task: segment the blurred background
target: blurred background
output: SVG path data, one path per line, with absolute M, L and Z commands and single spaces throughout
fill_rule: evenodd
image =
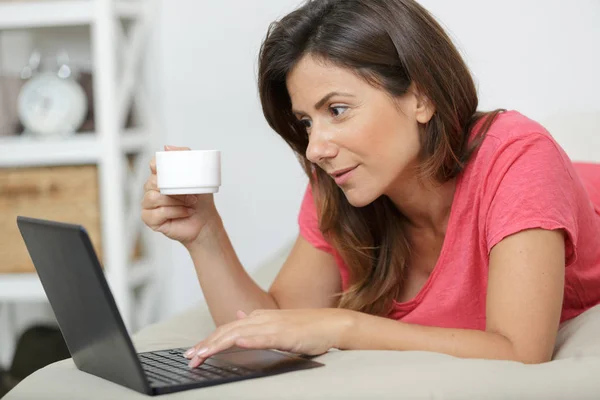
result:
M 22 334 L 36 327 L 56 327 L 54 319 L 14 222 L 17 214 L 83 224 L 87 228 L 102 259 L 108 281 L 130 332 L 178 313 L 204 300 L 190 258 L 184 249 L 141 225 L 139 204 L 150 158 L 165 144 L 222 150 L 223 185 L 215 200 L 243 265 L 251 272 L 287 248 L 297 235 L 296 216 L 307 180 L 292 153 L 263 120 L 256 87 L 257 55 L 269 23 L 295 8 L 300 0 L 151 0 L 129 1 L 107 0 L 0 0 L 0 366 L 9 369 Z M 471 67 L 480 91 L 480 109 L 514 108 L 545 125 L 575 161 L 600 161 L 600 24 L 600 2 L 596 0 L 506 0 L 502 2 L 487 0 L 421 0 L 450 33 Z

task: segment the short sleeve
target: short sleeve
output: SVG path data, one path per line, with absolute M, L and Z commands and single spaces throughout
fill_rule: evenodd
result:
M 534 133 L 522 136 L 501 147 L 491 161 L 484 189 L 484 206 L 488 206 L 485 221 L 485 234 L 488 254 L 495 245 L 509 235 L 528 229 L 564 230 L 566 234 L 565 244 L 566 264 L 571 265 L 576 260 L 577 236 L 577 193 L 569 165 L 570 161 L 566 155 L 548 134 Z
M 314 246 L 316 248 L 331 254 L 335 254 L 333 249 L 323 236 L 319 228 L 318 217 L 315 202 L 314 200 L 310 183 L 309 183 L 305 192 L 298 218 L 299 228 L 301 236 Z

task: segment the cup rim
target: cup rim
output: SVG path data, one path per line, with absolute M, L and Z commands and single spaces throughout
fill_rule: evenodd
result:
M 181 153 L 219 153 L 222 151 L 220 150 L 187 150 L 175 151 L 177 150 L 166 151 L 162 150 L 164 151 L 156 151 L 156 154 L 163 153 L 172 153 L 176 154 Z

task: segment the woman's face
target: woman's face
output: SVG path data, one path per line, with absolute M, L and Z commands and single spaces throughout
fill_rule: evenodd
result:
M 393 99 L 386 91 L 374 87 L 350 71 L 315 59 L 309 55 L 304 57 L 288 75 L 287 86 L 295 115 L 305 125 L 309 139 L 306 157 L 329 174 L 344 192 L 350 204 L 356 207 L 368 205 L 393 187 L 409 180 L 414 172 L 420 150 L 419 137 L 419 125 L 428 122 L 433 113 L 411 87 L 406 95 Z

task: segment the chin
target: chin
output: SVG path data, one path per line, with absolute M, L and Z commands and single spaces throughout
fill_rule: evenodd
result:
M 377 199 L 381 195 L 376 195 L 373 191 L 362 188 L 352 188 L 344 190 L 343 191 L 350 205 L 354 207 L 359 208 L 364 207 L 370 204 Z

